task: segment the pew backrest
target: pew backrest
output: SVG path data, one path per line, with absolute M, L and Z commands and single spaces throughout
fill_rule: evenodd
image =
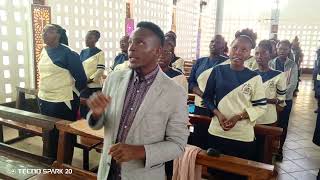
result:
M 7 119 L 21 123 L 35 126 L 40 127 L 43 129 L 50 130 L 54 128 L 55 127 L 55 123 L 63 119 L 55 118 L 39 114 L 21 110 L 13 108 L 2 106 L 0 104 L 0 118 Z
M 185 76 L 189 77 L 192 69 L 193 63 L 193 61 L 191 60 L 185 60 L 184 63 L 184 70 Z
M 266 164 L 248 160 L 243 159 L 231 156 L 223 155 L 218 156 L 220 157 L 214 157 L 207 155 L 206 151 L 202 150 L 197 156 L 196 160 L 196 164 L 204 166 L 204 167 L 211 168 L 219 170 L 226 172 L 232 173 L 248 177 L 249 180 L 267 180 L 271 179 L 277 174 L 273 165 Z

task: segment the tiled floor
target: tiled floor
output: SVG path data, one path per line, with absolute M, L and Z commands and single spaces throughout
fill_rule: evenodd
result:
M 300 91 L 294 103 L 290 119 L 288 135 L 284 150 L 284 159 L 282 163 L 276 163 L 279 171 L 279 180 L 316 180 L 316 176 L 320 167 L 320 148 L 312 143 L 313 132 L 315 127 L 316 115 L 313 111 L 316 109 L 316 102 L 314 98 L 314 94 L 312 90 L 313 86 L 311 79 L 311 76 L 304 76 L 300 85 Z M 41 143 L 42 141 L 40 137 L 33 137 L 17 143 L 13 145 L 15 146 L 30 151 L 40 155 L 42 147 Z M 82 151 L 76 148 L 73 162 L 73 166 L 82 167 Z M 93 150 L 90 154 L 90 166 L 91 168 L 97 165 L 100 157 L 100 155 Z M 5 128 L 5 137 L 8 138 L 13 137 L 17 135 L 17 131 L 13 130 L 9 128 Z
M 320 167 L 320 148 L 312 143 L 312 139 L 316 120 L 316 115 L 313 111 L 315 110 L 317 106 L 314 97 L 313 86 L 311 76 L 304 76 L 300 84 L 299 90 L 298 97 L 294 99 L 294 103 L 290 118 L 288 134 L 284 149 L 284 159 L 282 163 L 277 163 L 279 171 L 279 180 L 316 180 L 316 176 Z

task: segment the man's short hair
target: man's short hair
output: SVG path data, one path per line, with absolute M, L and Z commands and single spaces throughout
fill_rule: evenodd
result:
M 151 31 L 157 36 L 160 41 L 162 47 L 164 44 L 164 34 L 160 27 L 157 25 L 151 22 L 143 21 L 142 21 L 137 24 L 137 28 L 143 28 L 147 29 Z
M 278 42 L 277 47 L 277 48 L 281 45 L 279 44 L 283 44 L 289 47 L 291 47 L 291 44 L 289 40 L 280 40 L 282 41 Z
M 97 30 L 91 30 L 87 33 L 93 34 L 96 38 L 98 41 L 100 37 L 100 32 Z

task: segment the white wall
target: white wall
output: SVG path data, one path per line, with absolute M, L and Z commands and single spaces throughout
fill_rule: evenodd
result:
M 216 14 L 217 0 L 207 0 L 207 5 L 203 7 L 202 15 L 201 32 L 200 51 L 200 57 L 207 56 L 210 54 L 209 49 L 209 45 L 212 38 L 214 37 L 215 29 Z
M 15 86 L 26 87 L 33 87 L 33 84 L 31 84 L 33 77 L 30 73 L 33 67 L 30 66 L 33 61 L 31 54 L 32 50 L 32 41 L 27 37 L 30 33 L 31 20 L 30 18 L 31 14 L 30 9 L 30 0 L 1 0 L 0 3 L 0 86 L 0 103 L 14 101 L 16 97 L 16 93 Z
M 100 31 L 101 37 L 97 45 L 97 47 L 101 48 L 105 53 L 106 57 L 106 67 L 112 65 L 114 58 L 119 50 L 119 44 L 120 38 L 124 35 L 125 13 L 125 0 L 70 0 L 66 1 L 56 0 L 48 0 L 48 5 L 51 6 L 52 22 L 60 25 L 66 29 L 68 34 L 69 42 L 69 46 L 78 52 L 85 48 L 85 36 L 88 31 L 94 29 Z
M 177 2 L 176 9 L 176 19 L 177 17 L 176 24 L 177 43 L 176 50 L 176 54 L 186 60 L 191 60 L 195 59 L 196 56 L 197 38 L 198 27 L 200 11 L 200 0 L 181 0 Z
M 134 3 L 133 7 L 134 9 L 133 13 L 133 17 L 135 21 L 135 26 L 138 22 L 143 21 L 150 21 L 155 23 L 160 26 L 162 30 L 163 30 L 165 34 L 167 31 L 171 30 L 172 16 L 172 1 L 168 0 L 135 0 Z
M 234 40 L 234 36 L 237 31 L 246 28 L 254 29 L 252 30 L 257 33 L 258 37 L 257 43 L 260 40 L 269 38 L 270 29 L 271 7 L 271 0 L 224 0 L 223 18 L 222 27 L 222 34 L 225 38 L 229 45 Z
M 320 17 L 319 13 L 320 5 L 320 0 L 286 0 L 280 7 L 279 32 L 278 39 L 287 39 L 292 41 L 297 34 L 301 42 L 300 43 L 301 47 L 303 51 L 304 56 L 304 60 L 301 67 L 308 68 L 313 68 L 315 59 L 316 59 L 316 55 L 315 51 L 320 45 Z

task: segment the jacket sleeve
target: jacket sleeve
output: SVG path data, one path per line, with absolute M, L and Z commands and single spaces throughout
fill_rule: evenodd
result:
M 296 63 L 293 63 L 293 66 L 290 71 L 288 75 L 290 76 L 289 79 L 287 87 L 287 94 L 289 94 L 291 96 L 294 92 L 296 88 L 298 81 L 298 69 Z
M 274 59 L 270 61 L 269 62 L 269 66 L 270 68 L 275 70 L 275 59 Z
M 189 78 L 188 82 L 189 84 L 189 91 L 193 91 L 191 90 L 195 87 L 198 87 L 198 85 L 196 77 L 196 72 L 199 66 L 199 64 L 200 60 L 195 61 L 197 62 L 192 66 L 192 68 Z
M 184 60 L 181 58 L 180 57 L 177 61 L 172 64 L 172 66 L 176 69 L 177 69 L 183 73 L 184 73 Z
M 105 55 L 103 51 L 101 51 L 97 56 L 98 61 L 97 65 L 97 69 L 95 73 L 92 75 L 91 75 L 90 79 L 94 79 L 92 80 L 96 83 L 100 83 L 100 80 L 104 72 L 105 68 Z
M 286 83 L 286 78 L 285 73 L 281 73 L 279 77 L 279 79 L 276 85 L 276 98 L 280 100 L 286 100 L 286 88 L 287 90 Z M 285 101 L 284 103 L 280 104 L 279 105 L 283 107 L 285 106 Z
M 172 112 L 169 116 L 168 122 L 166 127 L 165 136 L 165 140 L 161 142 L 153 143 L 155 144 L 144 145 L 146 157 L 145 162 L 145 168 L 151 168 L 162 163 L 172 160 L 176 158 L 184 152 L 184 149 L 187 143 L 189 132 L 187 127 L 188 117 L 187 94 L 180 86 L 178 91 L 177 89 L 175 95 L 176 99 L 171 103 L 174 103 L 172 110 Z
M 79 92 L 84 89 L 87 85 L 87 78 L 82 64 L 80 60 L 80 56 L 75 52 L 70 50 L 67 55 L 67 68 L 75 80 L 75 86 Z
M 173 80 L 178 84 L 182 86 L 185 90 L 187 93 L 188 91 L 188 82 L 186 78 L 182 73 L 181 75 L 177 76 L 171 79 Z
M 249 116 L 249 120 L 253 122 L 254 121 L 255 121 L 265 113 L 267 107 L 267 103 L 265 94 L 265 90 L 264 90 L 261 76 L 257 76 L 257 81 L 254 88 L 252 92 L 251 100 L 252 106 L 245 109 Z
M 216 86 L 216 81 L 215 72 L 215 68 L 214 68 L 211 73 L 207 82 L 206 87 L 204 91 L 203 98 L 202 96 L 205 105 L 212 113 L 214 109 L 217 109 L 217 105 L 215 104 L 216 100 L 215 98 L 216 94 L 216 90 L 215 92 Z
M 97 130 L 101 129 L 104 125 L 105 121 L 107 121 L 108 106 L 107 108 L 103 114 L 101 115 L 100 119 L 94 119 L 92 116 L 92 111 L 90 110 L 86 118 L 88 121 L 89 126 L 93 129 Z M 112 74 L 113 74 L 112 72 L 104 82 L 103 88 L 102 91 L 103 94 L 108 96 L 111 88 L 110 82 L 112 82 Z

